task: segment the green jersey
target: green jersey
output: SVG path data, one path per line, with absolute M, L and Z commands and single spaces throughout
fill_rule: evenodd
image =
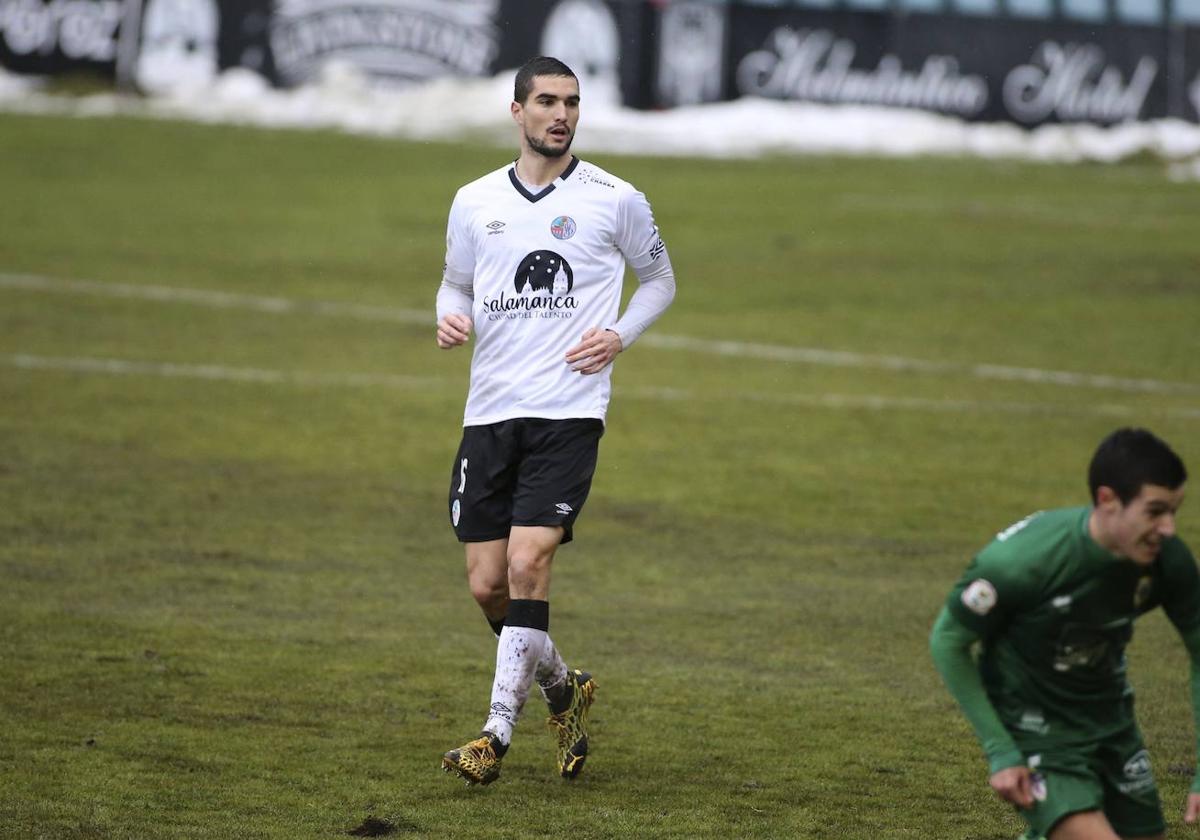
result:
M 1164 540 L 1158 557 L 1147 567 L 1109 553 L 1088 534 L 1089 507 L 1036 513 L 1003 531 L 975 557 L 949 595 L 946 606 L 953 617 L 984 640 L 979 670 L 988 696 L 1005 727 L 1019 740 L 1024 732 L 1046 743 L 1090 741 L 1121 729 L 1131 720 L 1132 690 L 1126 678 L 1125 649 L 1132 637 L 1134 618 L 1160 605 L 1181 634 L 1200 627 L 1200 574 L 1186 545 L 1177 536 Z

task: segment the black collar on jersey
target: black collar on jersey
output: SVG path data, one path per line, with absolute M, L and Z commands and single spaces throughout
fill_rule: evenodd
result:
M 515 174 L 515 162 L 508 172 L 509 178 L 514 188 L 530 202 L 536 202 L 547 196 L 555 190 L 557 184 L 553 182 L 539 192 L 535 194 L 528 191 Z M 555 181 L 568 179 L 579 163 L 579 159 L 573 155 L 571 162 L 561 175 L 557 177 Z

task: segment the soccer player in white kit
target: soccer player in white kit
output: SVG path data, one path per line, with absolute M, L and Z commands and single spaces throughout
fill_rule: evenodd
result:
M 442 767 L 477 785 L 494 782 L 530 688 L 536 681 L 549 705 L 558 743 L 557 768 L 562 777 L 575 778 L 588 755 L 587 715 L 595 694 L 595 682 L 587 672 L 568 669 L 548 634 L 551 564 L 558 546 L 572 539 L 574 522 L 588 495 L 610 393 L 611 361 L 667 309 L 675 294 L 674 273 L 645 196 L 626 182 L 569 154 L 579 116 L 580 88 L 575 74 L 558 59 L 538 56 L 517 71 L 511 114 L 520 131 L 520 155 L 515 161 L 459 189 L 449 212 L 445 273 L 437 297 L 437 343 L 444 350 L 464 344 L 475 334 L 462 443 L 452 469 L 449 503 L 452 526 L 465 546 L 469 587 L 499 639 L 489 712 L 479 737 L 445 754 Z M 622 316 L 618 315 L 626 262 L 640 281 Z

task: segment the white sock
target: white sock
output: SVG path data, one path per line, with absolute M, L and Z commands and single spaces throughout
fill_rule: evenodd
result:
M 544 695 L 546 690 L 561 684 L 567 677 L 568 669 L 551 638 L 547 636 L 542 655 L 537 664 L 535 677 Z M 495 633 L 496 639 L 499 640 L 501 634 Z
M 548 635 L 536 668 L 535 677 L 544 695 L 546 690 L 561 684 L 566 677 L 568 672 L 567 666 L 552 641 Z
M 505 625 L 498 642 L 495 677 L 491 697 L 490 713 L 483 729 L 497 735 L 504 745 L 510 744 L 513 730 L 534 681 L 535 673 L 548 639 L 547 631 L 525 627 Z

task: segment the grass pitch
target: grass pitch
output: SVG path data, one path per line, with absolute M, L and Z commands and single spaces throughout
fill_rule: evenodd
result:
M 432 326 L 448 205 L 456 187 L 505 162 L 508 150 L 144 122 L 0 116 L 0 838 L 337 838 L 354 832 L 437 838 L 1013 838 L 1021 823 L 988 792 L 981 752 L 927 660 L 926 633 L 951 582 L 989 535 L 1035 509 L 1086 502 L 1084 467 L 1097 440 L 1118 424 L 1150 425 L 1200 471 L 1200 376 L 1196 376 L 1200 193 L 1166 181 L 1158 164 L 1058 167 L 952 160 L 787 159 L 735 162 L 611 158 L 582 152 L 648 193 L 678 273 L 680 294 L 670 313 L 618 361 L 610 418 L 591 499 L 555 570 L 552 633 L 570 663 L 597 675 L 592 756 L 584 776 L 569 785 L 554 776 L 552 741 L 532 701 L 496 785 L 468 790 L 437 770 L 441 753 L 476 733 L 486 711 L 494 641 L 464 587 L 461 552 L 446 522 L 445 498 L 465 393 L 468 353 L 437 351 Z M 1143 619 L 1130 655 L 1141 715 L 1169 816 L 1177 830 L 1195 759 L 1184 654 L 1165 618 Z M 1187 507 L 1182 535 L 1200 548 L 1200 524 Z

